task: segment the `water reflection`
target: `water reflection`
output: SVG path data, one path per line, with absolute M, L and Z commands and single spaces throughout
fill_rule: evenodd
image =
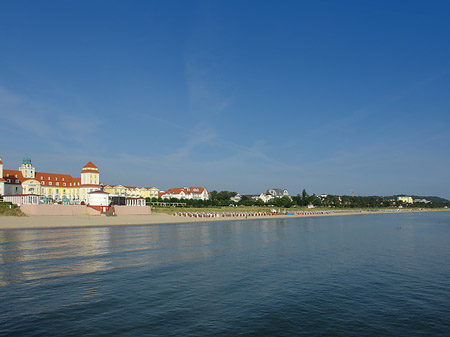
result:
M 5 284 L 12 283 L 22 280 L 24 278 L 22 270 L 19 268 L 17 268 L 18 262 L 22 261 L 24 260 L 23 251 L 21 247 L 20 233 L 13 231 L 0 231 L 0 286 Z
M 386 327 L 386 313 L 395 311 L 390 328 L 395 328 L 400 320 L 412 323 L 423 320 L 421 334 L 435 322 L 448 329 L 444 323 L 449 311 L 448 301 L 450 268 L 448 264 L 450 225 L 422 224 L 415 218 L 376 215 L 372 216 L 277 220 L 273 219 L 152 226 L 135 226 L 65 229 L 0 231 L 0 292 L 2 296 L 0 335 L 5 331 L 11 335 L 119 335 L 125 331 L 133 335 L 284 335 L 325 335 L 340 326 L 342 336 L 350 335 L 370 322 Z M 409 333 L 398 331 L 394 335 L 417 335 L 417 329 L 411 325 Z M 367 335 L 378 335 L 382 329 L 368 329 Z M 312 322 L 312 327 L 305 331 L 302 322 Z M 427 333 L 433 335 L 445 334 L 442 330 Z
M 314 218 L 277 220 L 273 219 L 170 225 L 101 227 L 29 230 L 12 230 L 0 231 L 0 285 L 4 285 L 29 280 L 109 271 L 113 269 L 135 267 L 156 268 L 161 265 L 183 261 L 189 261 L 242 252 L 253 252 L 270 261 L 280 263 L 279 256 L 296 261 L 315 252 L 311 261 L 305 260 L 299 269 L 311 269 L 311 264 L 326 261 L 349 268 L 358 264 L 358 259 L 367 257 L 351 255 L 346 245 L 353 235 L 358 236 L 361 229 L 368 231 L 367 243 L 360 240 L 355 244 L 370 245 L 371 239 L 381 238 L 376 226 L 369 230 L 352 218 L 344 217 L 327 218 Z M 418 249 L 416 232 L 406 230 L 399 233 L 403 236 L 401 242 L 406 245 L 397 256 L 404 254 L 407 258 Z M 379 249 L 380 256 L 390 253 Z
M 90 273 L 106 269 L 110 262 L 107 258 L 109 241 L 109 228 L 85 228 L 81 230 L 72 229 L 38 230 L 14 230 L 0 231 L 0 285 L 10 284 L 18 281 L 31 280 L 46 277 L 58 277 L 81 273 Z
M 14 230 L 0 231 L 0 286 L 21 281 L 99 272 L 115 268 L 136 267 L 147 265 L 154 265 L 185 260 L 201 259 L 228 253 L 232 246 L 235 251 L 250 249 L 262 245 L 267 246 L 287 235 L 285 231 L 287 222 L 267 220 L 260 221 L 190 224 L 162 226 L 137 226 L 27 230 Z

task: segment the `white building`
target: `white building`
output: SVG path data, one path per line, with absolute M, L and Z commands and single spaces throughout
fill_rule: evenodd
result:
M 89 192 L 89 205 L 94 206 L 109 206 L 110 201 L 109 200 L 109 193 L 102 191 L 99 190 L 95 191 Z
M 261 193 L 259 197 L 257 198 L 263 201 L 265 203 L 275 198 L 273 197 L 275 196 L 270 195 L 272 194 Z
M 274 197 L 278 197 L 280 198 L 285 196 L 289 196 L 288 190 L 287 189 L 273 188 L 266 191 L 268 192 L 265 193 L 269 194 Z
M 242 200 L 242 197 L 238 192 L 235 196 L 230 198 L 230 200 L 236 203 L 237 203 Z
M 17 195 L 7 195 L 3 197 L 3 201 L 6 202 L 10 202 L 17 205 L 28 204 L 32 204 L 36 205 L 39 204 L 40 197 L 39 195 L 29 194 L 27 195 L 21 194 Z
M 210 193 L 206 188 L 200 187 L 194 187 L 190 187 L 174 188 L 168 190 L 164 192 L 160 192 L 160 197 L 165 200 L 172 198 L 180 199 L 201 200 L 208 200 L 210 197 Z

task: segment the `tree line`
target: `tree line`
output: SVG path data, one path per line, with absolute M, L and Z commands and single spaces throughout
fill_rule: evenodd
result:
M 191 207 L 237 206 L 263 206 L 288 208 L 293 207 L 304 207 L 311 205 L 315 207 L 338 208 L 374 208 L 397 207 L 401 206 L 411 208 L 441 208 L 446 206 L 450 206 L 450 202 L 444 199 L 440 202 L 423 203 L 423 202 L 408 204 L 401 201 L 397 201 L 395 197 L 367 196 L 330 195 L 322 196 L 318 196 L 315 194 L 309 195 L 304 188 L 302 193 L 292 197 L 286 196 L 279 198 L 274 198 L 265 203 L 260 199 L 254 200 L 248 195 L 243 195 L 239 202 L 235 202 L 230 199 L 237 195 L 237 192 L 227 191 L 210 191 L 210 200 L 195 200 L 185 199 L 181 200 L 174 198 L 164 200 L 160 198 L 147 198 L 147 202 L 182 202 Z

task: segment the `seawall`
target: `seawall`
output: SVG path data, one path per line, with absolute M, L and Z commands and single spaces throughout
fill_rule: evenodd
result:
M 115 211 L 116 215 L 120 216 L 121 215 L 151 215 L 151 210 L 150 206 L 114 206 Z
M 100 215 L 100 212 L 96 210 L 85 205 L 50 205 L 46 204 L 40 205 L 31 205 L 23 204 L 19 207 L 25 214 L 30 215 L 39 215 L 62 216 L 68 216 L 91 215 Z

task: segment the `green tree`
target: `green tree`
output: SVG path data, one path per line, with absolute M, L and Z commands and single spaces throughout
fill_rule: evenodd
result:
M 313 204 L 315 206 L 320 206 L 322 205 L 322 201 L 319 197 L 314 194 L 310 197 L 309 198 L 309 202 Z
M 300 206 L 302 205 L 302 196 L 301 198 L 300 194 L 298 194 L 291 199 L 293 199 L 293 203 Z
M 306 189 L 303 189 L 302 194 L 302 199 L 309 197 L 308 193 L 307 193 Z
M 290 208 L 293 204 L 293 203 L 290 197 L 286 196 L 281 197 L 283 198 L 275 198 L 280 200 L 280 206 L 287 208 Z

